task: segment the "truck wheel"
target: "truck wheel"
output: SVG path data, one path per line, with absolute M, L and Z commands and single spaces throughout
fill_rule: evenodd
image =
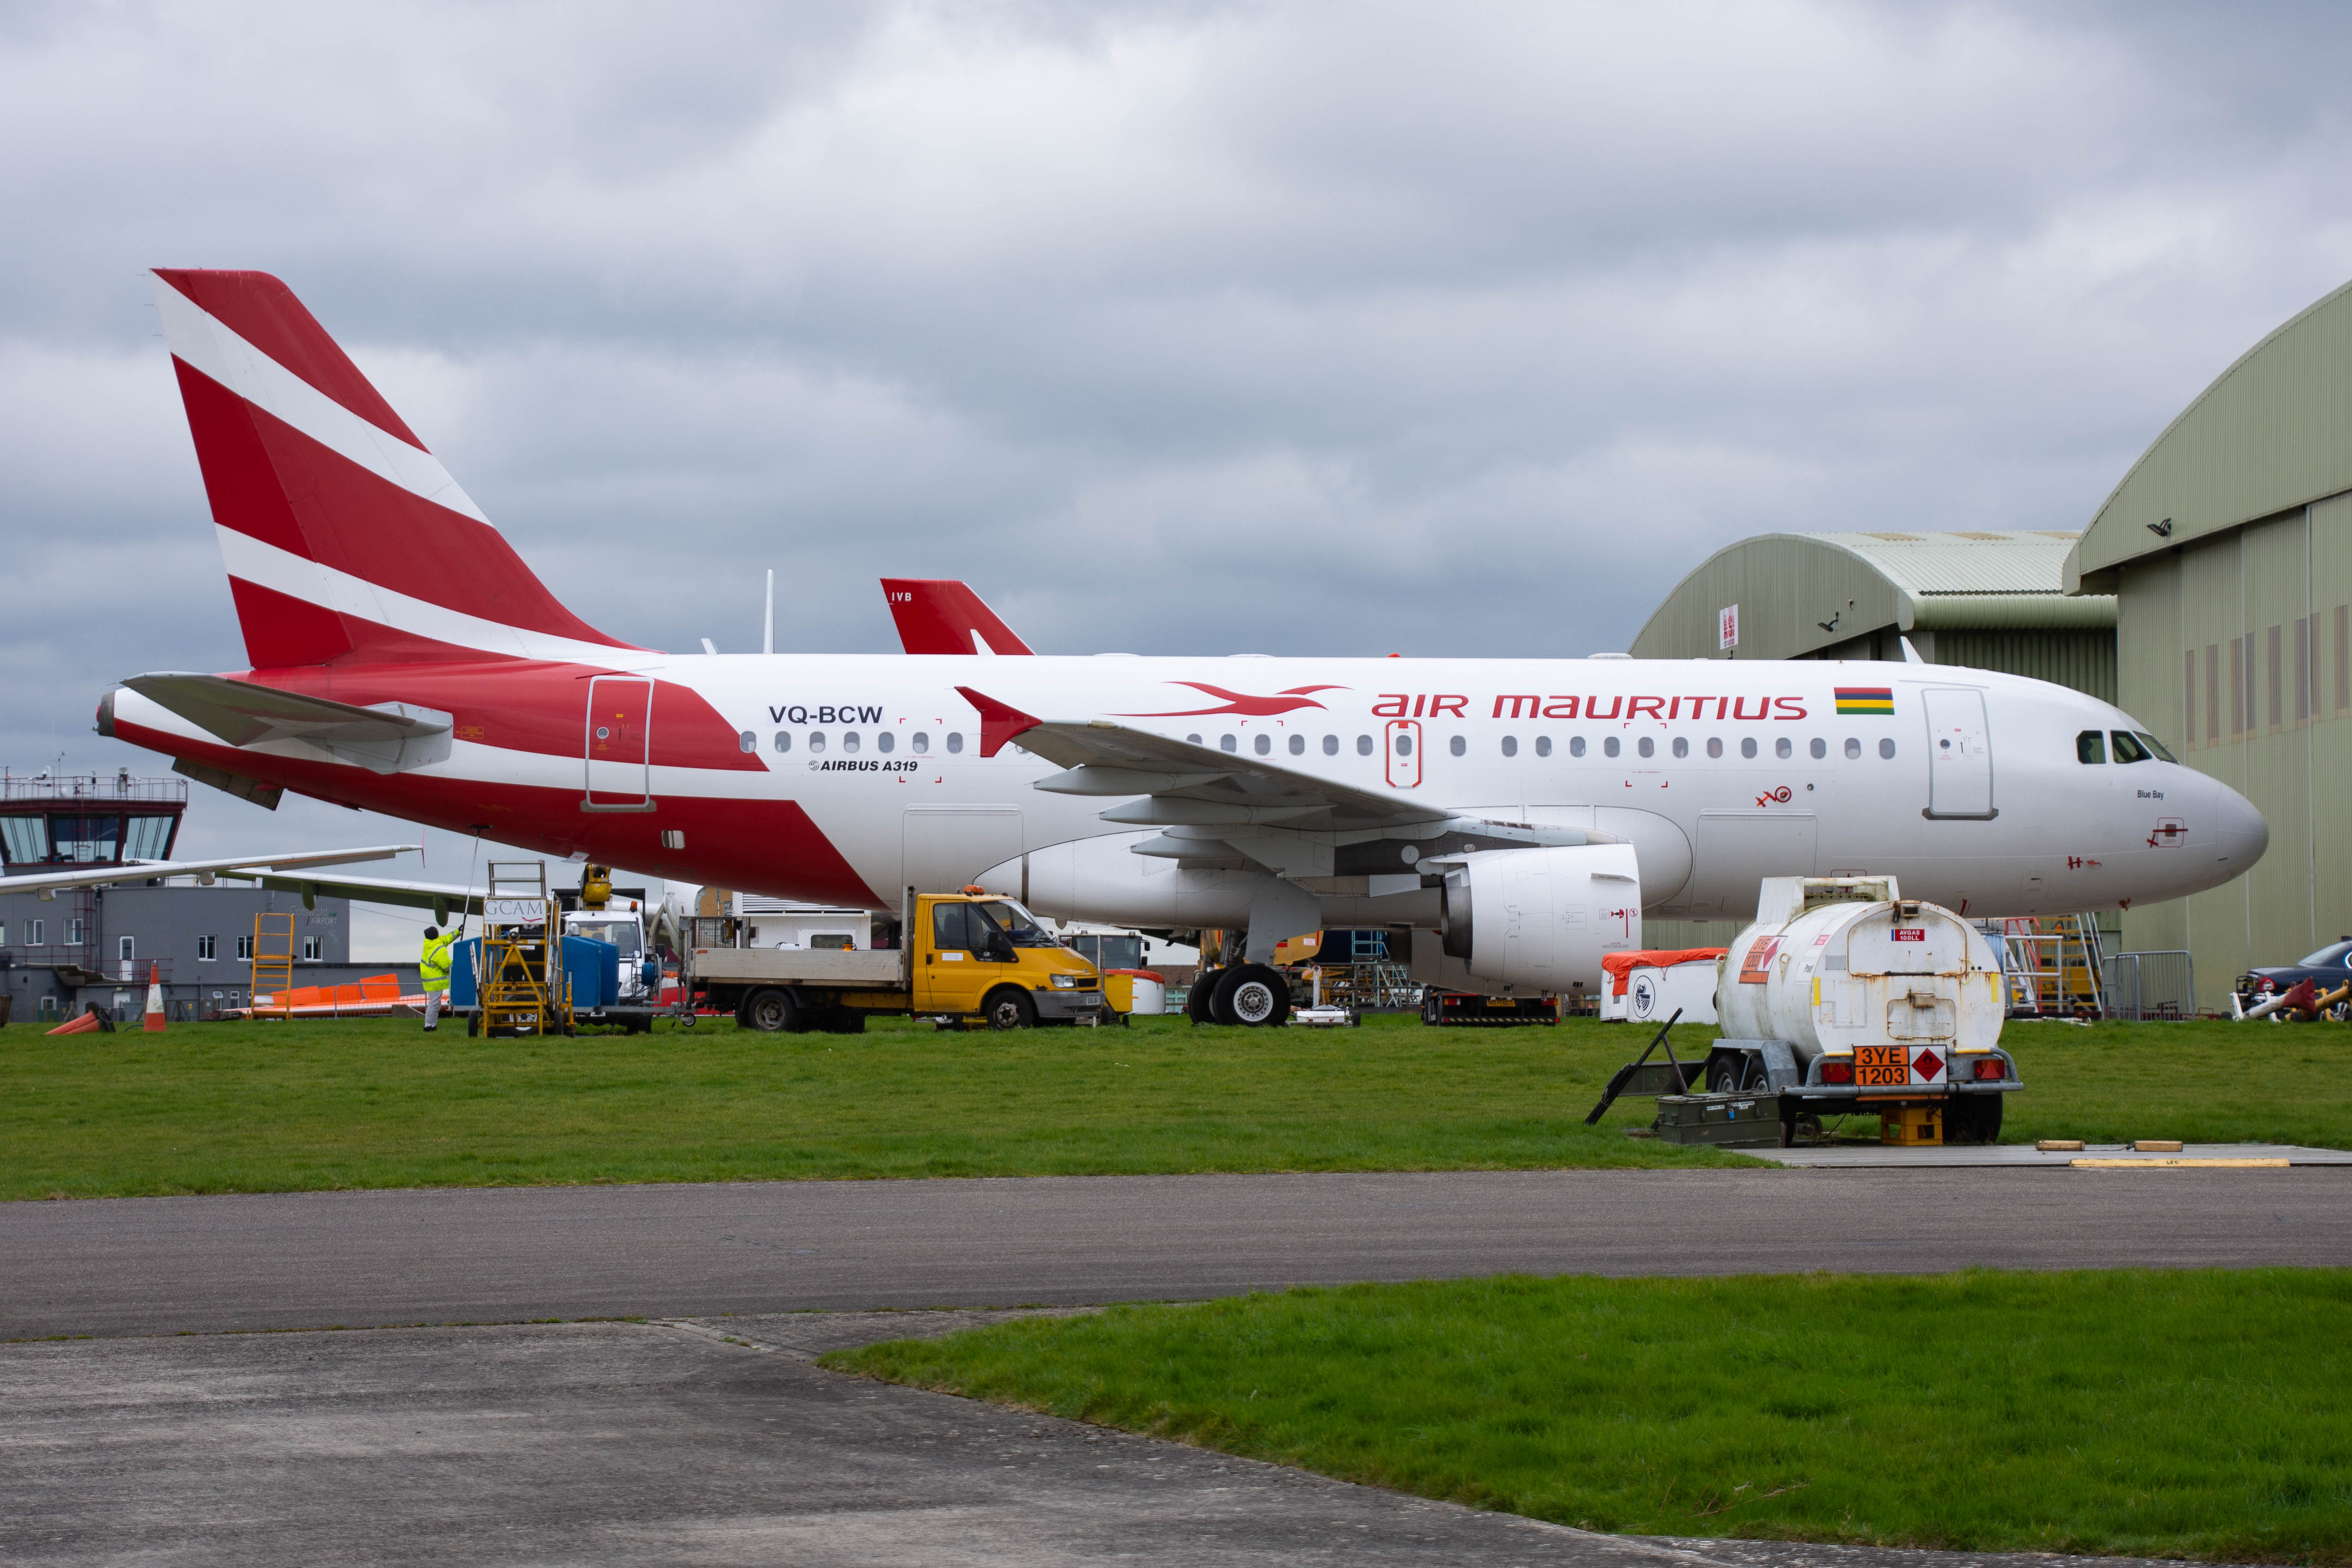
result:
M 1225 972 L 1222 969 L 1213 969 L 1198 973 L 1189 991 L 1185 1006 L 1186 1016 L 1194 1026 L 1210 1024 L 1214 1021 L 1211 1006 L 1216 986 L 1223 979 Z
M 1944 1114 L 1947 1142 L 1960 1144 L 1990 1144 L 1998 1142 L 2002 1122 L 2005 1095 L 1994 1093 L 1953 1096 Z
M 1024 1029 L 1034 1026 L 1037 1021 L 1034 1002 L 1025 992 L 1007 986 L 992 993 L 984 1002 L 982 1011 L 989 1027 L 993 1030 Z
M 739 1016 L 745 1027 L 762 1032 L 782 1032 L 797 1029 L 801 1025 L 800 1009 L 787 992 L 777 988 L 764 988 L 753 993 L 744 1000 Z
M 1262 964 L 1245 963 L 1234 969 L 1221 983 L 1212 1001 L 1212 1012 L 1218 1021 L 1250 1026 L 1280 1026 L 1287 1021 L 1290 1006 L 1289 985 L 1278 973 Z
M 1737 1093 L 1743 1088 L 1746 1073 L 1745 1058 L 1735 1053 L 1720 1053 L 1708 1062 L 1706 1076 L 1707 1091 L 1713 1093 Z

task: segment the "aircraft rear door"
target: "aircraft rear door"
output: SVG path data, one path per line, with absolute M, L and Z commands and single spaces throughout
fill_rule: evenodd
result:
M 584 737 L 585 790 L 581 810 L 588 812 L 650 812 L 656 808 L 650 784 L 650 714 L 653 682 L 649 678 L 631 676 L 596 676 L 589 680 Z
M 1994 818 L 1992 763 L 1982 691 L 1971 689 L 1929 689 L 1923 692 L 1928 740 L 1929 800 L 1925 813 L 1929 818 Z

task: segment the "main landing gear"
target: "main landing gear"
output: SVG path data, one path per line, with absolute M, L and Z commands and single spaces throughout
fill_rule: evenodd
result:
M 1187 1003 L 1187 1014 L 1192 1022 L 1248 1026 L 1280 1026 L 1287 1021 L 1292 1005 L 1288 983 L 1278 972 L 1264 964 L 1245 963 L 1203 973 L 1195 982 Z

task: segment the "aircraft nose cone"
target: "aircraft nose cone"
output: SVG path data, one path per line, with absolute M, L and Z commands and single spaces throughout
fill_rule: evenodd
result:
M 2213 784 L 2217 852 L 2227 863 L 2232 875 L 2244 870 L 2258 861 L 2268 847 L 2269 836 L 2268 825 L 2255 806 L 2242 795 L 2217 781 Z

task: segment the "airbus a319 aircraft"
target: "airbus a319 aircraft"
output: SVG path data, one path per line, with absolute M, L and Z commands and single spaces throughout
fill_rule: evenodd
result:
M 1895 873 L 1906 893 L 1976 915 L 2041 915 L 2172 898 L 2223 883 L 2260 858 L 2267 827 L 2240 795 L 2169 758 L 2146 728 L 2107 702 L 2021 677 L 1915 663 L 1269 658 L 972 657 L 1028 649 L 993 617 L 930 629 L 957 652 L 898 656 L 677 655 L 635 647 L 584 624 L 553 598 L 455 480 L 280 281 L 257 272 L 160 270 L 156 293 L 252 669 L 133 676 L 101 700 L 100 731 L 174 757 L 181 771 L 253 798 L 279 788 L 536 849 L 771 895 L 896 911 L 907 894 L 980 883 L 1050 916 L 1154 928 L 1245 930 L 1251 972 L 1282 938 L 1327 927 L 1411 927 L 1444 983 L 1476 991 L 1561 991 L 1599 983 L 1601 954 L 1640 945 L 1643 917 L 1747 917 L 1766 875 Z

